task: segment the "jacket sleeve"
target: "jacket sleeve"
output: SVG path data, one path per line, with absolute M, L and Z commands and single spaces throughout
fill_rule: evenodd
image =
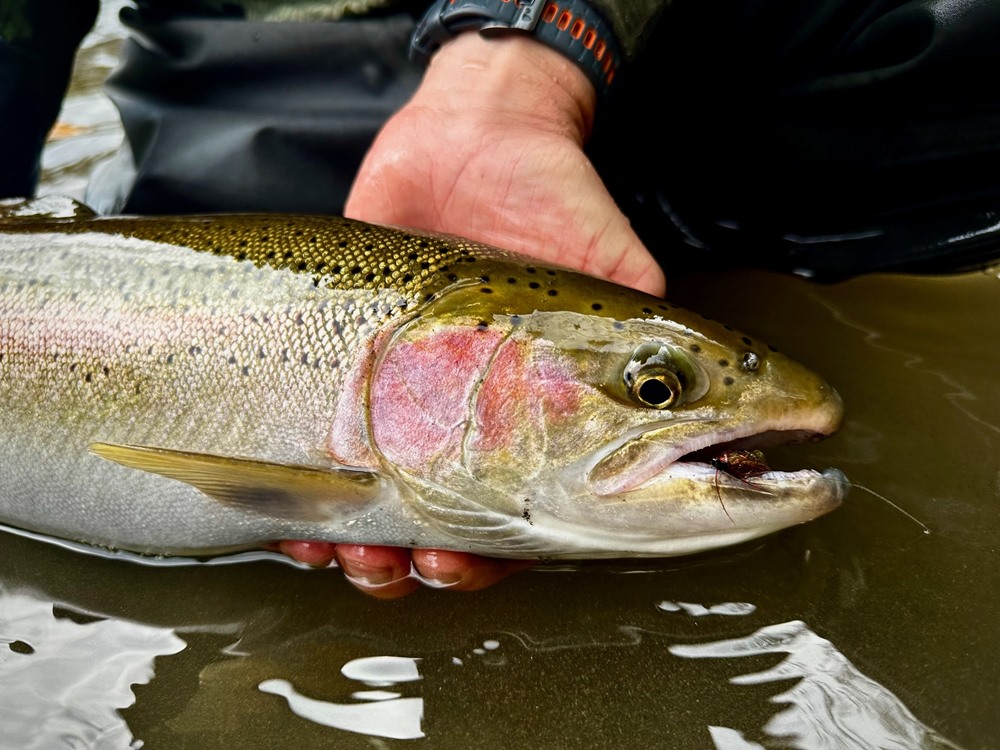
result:
M 621 47 L 626 62 L 632 61 L 648 40 L 665 9 L 670 5 L 670 0 L 592 0 L 591 4 L 605 19 L 610 24 Z

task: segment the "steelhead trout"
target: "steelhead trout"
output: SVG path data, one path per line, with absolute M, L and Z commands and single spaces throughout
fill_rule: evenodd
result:
M 843 407 L 837 394 L 817 375 L 742 333 L 631 289 L 456 238 L 370 225 L 335 217 L 256 215 L 101 219 L 68 199 L 0 203 L 0 522 L 93 545 L 152 554 L 218 554 L 288 539 L 445 548 L 501 557 L 571 558 L 678 555 L 734 544 L 815 518 L 837 507 L 849 486 L 839 470 L 772 472 L 759 458 L 751 478 L 720 469 L 714 457 L 746 455 L 770 443 L 825 437 L 839 426 Z

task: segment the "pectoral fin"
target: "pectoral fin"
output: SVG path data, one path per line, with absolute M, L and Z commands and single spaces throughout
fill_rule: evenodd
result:
M 127 467 L 134 468 L 184 482 L 224 504 L 237 506 L 270 516 L 295 520 L 320 520 L 344 513 L 345 505 L 354 508 L 374 500 L 381 491 L 380 476 L 375 472 L 346 468 L 328 468 L 303 465 L 275 463 L 261 460 L 153 447 L 92 442 L 88 449 L 96 455 Z

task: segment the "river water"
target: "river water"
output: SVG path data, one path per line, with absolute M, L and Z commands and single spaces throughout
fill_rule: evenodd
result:
M 793 277 L 754 272 L 695 274 L 671 279 L 673 300 L 753 332 L 827 376 L 843 396 L 849 412 L 842 432 L 821 444 L 787 450 L 789 465 L 839 466 L 858 486 L 843 507 L 825 518 L 749 545 L 691 559 L 538 568 L 475 595 L 425 590 L 395 602 L 378 602 L 357 592 L 335 571 L 309 571 L 269 559 L 217 565 L 149 567 L 0 532 L 0 748 L 184 748 L 235 747 L 564 749 L 679 748 L 1000 749 L 1000 278 L 996 270 L 949 277 L 870 276 L 824 287 Z M 120 129 L 99 85 L 113 65 L 121 30 L 114 19 L 119 3 L 105 3 L 97 30 L 87 39 L 57 133 L 46 152 L 42 192 L 82 196 L 88 170 L 120 145 Z

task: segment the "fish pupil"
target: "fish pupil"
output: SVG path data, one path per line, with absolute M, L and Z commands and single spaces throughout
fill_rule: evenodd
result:
M 658 406 L 670 402 L 673 397 L 673 392 L 668 385 L 659 379 L 651 378 L 641 383 L 638 390 L 638 396 L 643 402 L 653 406 Z

